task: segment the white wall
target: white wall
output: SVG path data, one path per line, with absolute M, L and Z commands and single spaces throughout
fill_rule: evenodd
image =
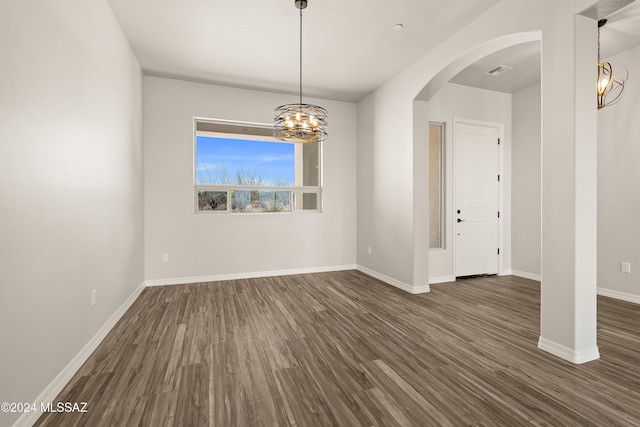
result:
M 598 288 L 619 293 L 615 296 L 640 302 L 640 223 L 637 216 L 640 211 L 640 121 L 637 116 L 640 109 L 640 46 L 606 59 L 613 64 L 615 74 L 621 71 L 622 66 L 626 66 L 630 73 L 623 96 L 619 103 L 598 111 Z M 631 263 L 631 274 L 621 273 L 620 265 L 622 261 Z
M 358 263 L 392 278 L 415 285 L 425 272 L 415 270 L 415 262 L 429 257 L 429 252 L 414 246 L 423 233 L 415 228 L 415 216 L 429 219 L 422 203 L 412 204 L 413 188 L 419 184 L 420 174 L 414 173 L 416 144 L 413 104 L 416 98 L 429 100 L 439 87 L 476 60 L 503 48 L 519 43 L 542 39 L 542 121 L 543 161 L 542 258 L 543 276 L 541 304 L 541 335 L 539 346 L 559 356 L 577 363 L 597 359 L 595 302 L 596 298 L 595 264 L 596 260 L 595 112 L 585 100 L 592 96 L 591 74 L 585 65 L 595 59 L 596 22 L 576 15 L 582 6 L 595 2 L 503 0 L 391 79 L 359 103 L 358 120 L 359 217 L 358 230 Z M 378 256 L 366 256 L 366 247 L 370 241 L 384 244 Z M 360 175 L 371 176 L 372 180 L 360 179 Z M 366 149 L 367 155 L 359 155 Z
M 359 102 L 357 122 L 358 130 L 357 160 L 358 188 L 357 194 L 358 206 L 357 261 L 359 265 L 408 285 L 413 285 L 413 179 L 413 149 L 405 146 L 407 139 L 411 140 L 413 121 L 412 103 L 381 102 L 379 93 L 375 92 Z M 390 123 L 403 123 L 407 126 L 389 127 Z M 369 246 L 372 250 L 370 254 L 366 253 Z
M 397 75 L 358 103 L 358 264 L 411 287 L 419 287 L 430 277 L 440 277 L 428 270 L 430 252 L 427 245 L 420 244 L 429 235 L 419 226 L 428 220 L 428 203 L 417 198 L 415 194 L 426 194 L 428 186 L 416 160 L 424 154 L 421 150 L 424 134 L 413 118 L 429 115 L 430 106 L 414 99 L 427 100 L 441 88 L 440 84 L 433 85 L 433 93 L 421 94 L 429 82 L 445 84 L 457 73 L 473 62 L 501 48 L 510 46 L 512 42 L 506 35 L 523 42 L 539 39 L 541 6 L 533 6 L 525 1 L 507 2 L 503 1 Z M 525 14 L 525 24 L 514 18 L 520 16 L 524 6 L 535 11 Z M 373 253 L 369 256 L 365 250 L 372 245 Z M 442 70 L 453 71 L 450 75 L 442 75 Z
M 428 116 L 421 119 L 425 125 L 429 121 L 444 122 L 446 130 L 445 170 L 446 198 L 445 227 L 445 249 L 431 249 L 429 253 L 429 277 L 437 281 L 454 279 L 453 262 L 453 225 L 454 221 L 453 186 L 454 141 L 453 118 L 499 123 L 504 124 L 504 132 L 502 146 L 504 157 L 503 170 L 504 210 L 501 216 L 504 226 L 504 238 L 505 246 L 501 248 L 504 269 L 510 270 L 510 185 L 511 175 L 510 171 L 511 133 L 511 95 L 503 93 L 448 83 L 436 93 L 428 104 Z
M 106 1 L 63 0 L 59 1 L 34 0 L 28 2 L 0 1 L 0 201 L 0 359 L 0 402 L 31 402 L 39 396 L 143 281 L 142 77 L 140 69 Z M 20 414 L 0 415 L 0 425 L 11 425 Z M 91 289 L 97 289 L 97 305 L 91 306 Z
M 274 106 L 296 101 L 296 97 L 146 76 L 144 80 L 145 177 L 145 259 L 146 279 L 153 283 L 172 283 L 204 277 L 270 272 L 288 270 L 330 268 L 338 266 L 355 266 L 356 214 L 356 123 L 356 104 L 319 100 L 308 100 L 326 108 L 329 113 L 329 136 L 323 147 L 324 180 L 322 213 L 210 215 L 194 213 L 193 168 L 193 117 L 200 117 L 262 123 L 272 123 Z M 162 263 L 162 253 L 169 253 L 169 262 Z
M 516 274 L 524 275 L 533 278 L 541 275 L 541 120 L 541 86 L 538 84 L 514 93 L 512 99 L 513 140 L 512 149 L 512 268 Z

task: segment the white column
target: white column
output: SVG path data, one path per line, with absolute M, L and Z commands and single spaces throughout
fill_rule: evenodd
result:
M 597 21 L 581 16 L 573 16 L 564 23 L 553 22 L 548 31 L 553 33 L 554 44 L 546 44 L 543 30 L 543 68 L 542 91 L 543 100 L 542 183 L 542 267 L 540 348 L 574 363 L 583 363 L 599 358 L 596 330 L 597 192 L 597 140 L 596 71 Z

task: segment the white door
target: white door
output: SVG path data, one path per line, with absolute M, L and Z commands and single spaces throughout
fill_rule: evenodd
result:
M 454 208 L 455 250 L 455 277 L 483 274 L 498 274 L 498 217 L 499 201 L 498 197 L 499 183 L 499 128 L 465 123 L 456 123 L 455 134 L 455 204 Z

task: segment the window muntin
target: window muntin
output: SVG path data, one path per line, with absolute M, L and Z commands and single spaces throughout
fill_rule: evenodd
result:
M 195 119 L 194 154 L 194 175 L 195 209 L 196 213 L 254 213 L 277 212 L 321 212 L 321 143 L 294 144 L 275 140 L 271 135 L 273 126 L 267 125 Z

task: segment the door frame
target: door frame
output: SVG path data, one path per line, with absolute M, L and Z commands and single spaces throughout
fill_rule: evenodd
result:
M 453 198 L 453 205 L 450 214 L 450 219 L 453 225 L 453 233 L 455 233 L 456 206 L 455 206 L 457 186 L 456 173 L 457 145 L 457 124 L 467 124 L 493 128 L 497 129 L 500 140 L 498 147 L 498 173 L 500 177 L 498 184 L 498 210 L 500 214 L 497 227 L 498 237 L 498 244 L 500 249 L 500 253 L 497 257 L 498 262 L 497 271 L 499 276 L 510 274 L 510 272 L 504 269 L 504 260 L 507 249 L 505 246 L 505 235 L 504 188 L 504 184 L 507 179 L 504 173 L 504 149 L 506 142 L 504 136 L 504 124 L 500 123 L 453 117 L 453 160 L 452 164 Z M 455 236 L 452 240 L 452 255 L 453 277 L 456 277 L 456 240 Z M 510 183 L 510 176 L 508 178 Z

